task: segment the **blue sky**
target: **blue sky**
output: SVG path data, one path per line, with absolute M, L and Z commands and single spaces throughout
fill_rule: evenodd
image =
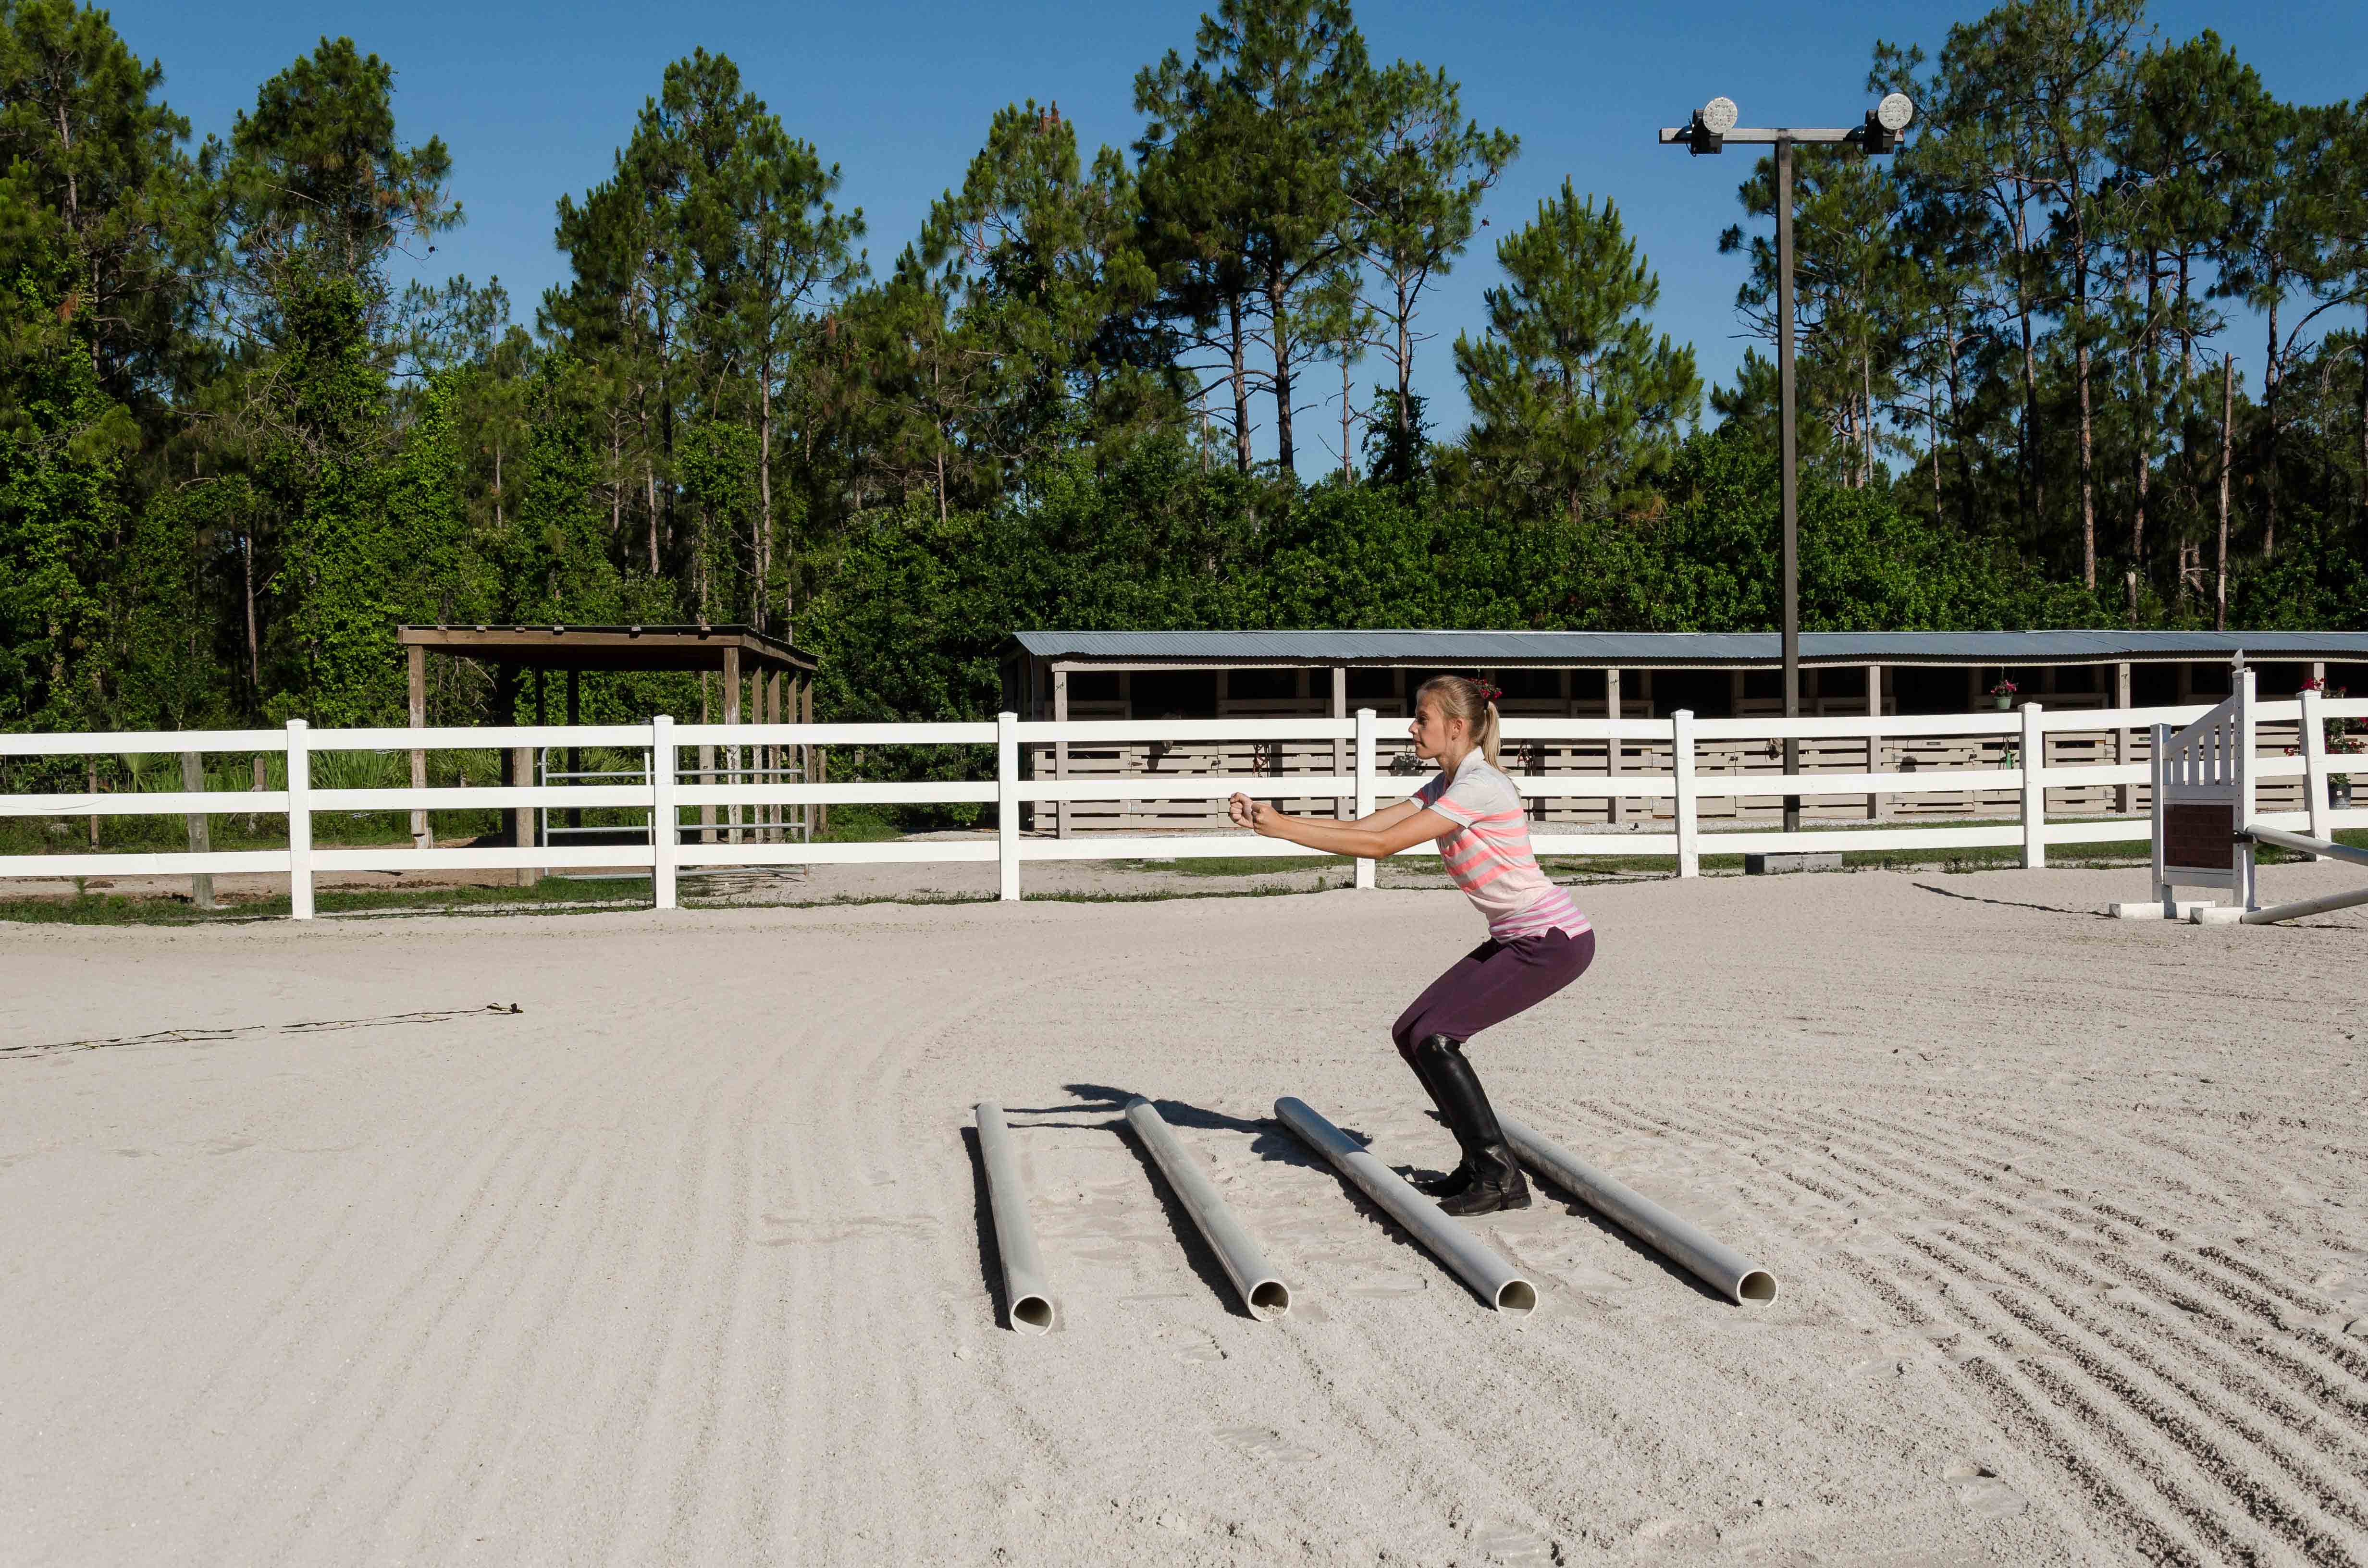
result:
M 874 267 L 889 265 L 939 192 L 958 181 L 996 108 L 1029 97 L 1057 102 L 1087 143 L 1128 144 L 1140 129 L 1131 103 L 1133 74 L 1172 46 L 1188 51 L 1201 4 L 776 4 L 586 0 L 564 7 L 424 0 L 395 6 L 339 0 L 239 0 L 229 6 L 131 0 L 111 10 L 131 47 L 165 66 L 165 97 L 204 133 L 224 131 L 264 79 L 326 35 L 347 35 L 396 67 L 398 123 L 406 139 L 445 138 L 468 224 L 441 242 L 431 270 L 503 278 L 523 320 L 563 268 L 551 242 L 553 201 L 600 181 L 666 62 L 700 45 L 733 56 L 752 90 L 844 173 L 843 202 L 865 210 Z M 1366 4 L 1356 11 L 1373 56 L 1442 65 L 1462 83 L 1467 113 L 1520 135 L 1523 153 L 1484 209 L 1492 222 L 1428 306 L 1417 380 L 1449 435 L 1466 418 L 1448 350 L 1457 330 L 1477 330 L 1497 237 L 1522 223 L 1562 180 L 1615 199 L 1663 283 L 1659 327 L 1695 347 L 1707 381 L 1726 379 L 1743 351 L 1731 305 L 1743 265 L 1714 251 L 1749 165 L 1741 154 L 1699 160 L 1653 145 L 1652 131 L 1717 92 L 1735 98 L 1747 123 L 1851 124 L 1867 105 L 1861 85 L 1875 38 L 1937 44 L 1975 9 L 1830 3 L 1791 9 L 1761 4 Z M 2263 6 L 2158 5 L 2153 21 L 2169 37 L 2214 28 L 2285 97 L 2326 101 L 2368 91 L 2368 8 L 2352 0 L 2296 0 Z M 1320 430 L 1338 415 L 1320 409 L 1301 417 Z M 1321 451 L 1302 455 L 1304 472 L 1323 466 Z

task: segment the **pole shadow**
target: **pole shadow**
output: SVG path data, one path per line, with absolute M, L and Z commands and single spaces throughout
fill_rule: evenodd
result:
M 1179 1101 L 1147 1096 L 1173 1128 L 1250 1134 L 1252 1152 L 1267 1162 L 1323 1173 L 1333 1177 L 1357 1210 L 1397 1245 L 1429 1258 L 1430 1254 L 1403 1231 L 1395 1219 L 1278 1120 L 1270 1118 L 1245 1119 Z M 1110 1109 L 1120 1112 L 1116 1124 L 1124 1127 L 1122 1108 L 1133 1092 L 1102 1085 L 1078 1083 L 1064 1085 L 1082 1102 L 1079 1108 L 1042 1108 L 1053 1112 L 1070 1108 Z M 1370 1146 L 1372 1140 L 1355 1129 L 1342 1130 L 1360 1144 Z M 1157 1182 L 1164 1202 L 1172 1197 L 1162 1179 Z M 1137 1150 L 1138 1158 L 1148 1162 L 1148 1155 Z M 1138 1148 L 1131 1136 L 1127 1141 L 1131 1149 Z
M 994 1225 L 990 1189 L 976 1127 L 965 1125 L 960 1131 L 969 1158 L 973 1182 L 973 1233 L 977 1240 L 982 1290 L 996 1325 L 1008 1329 L 1011 1327 L 1010 1302 L 1006 1299 L 1004 1273 L 1000 1251 L 1000 1239 Z
M 1323 1163 L 1271 1118 L 1247 1119 L 1215 1111 L 1186 1102 L 1145 1095 L 1172 1128 L 1248 1134 L 1252 1151 L 1265 1160 L 1307 1166 Z M 1126 1130 L 1124 1106 L 1137 1092 L 1099 1084 L 1075 1083 L 1062 1085 L 1077 1098 L 1072 1103 L 1042 1107 L 1005 1107 L 1006 1114 L 1042 1117 L 1099 1113 L 1101 1119 L 1034 1121 L 1029 1125 L 1098 1130 Z
M 1122 1142 L 1136 1158 L 1158 1202 L 1171 1233 L 1196 1277 L 1208 1288 L 1229 1313 L 1258 1322 L 1239 1296 L 1215 1252 L 1145 1146 L 1121 1118 Z
M 2107 912 L 2050 905 L 2024 901 L 1993 898 L 1962 892 L 1925 883 L 1912 883 L 1917 889 L 1949 899 L 2087 918 L 2110 920 L 2113 917 Z
M 1737 1304 L 1613 1221 L 1593 1210 L 1576 1195 L 1533 1167 L 1525 1166 L 1526 1174 L 1542 1194 L 1550 1193 L 1562 1204 L 1567 1216 L 1584 1220 L 1600 1233 L 1621 1244 L 1629 1254 L 1709 1301 L 1726 1307 Z

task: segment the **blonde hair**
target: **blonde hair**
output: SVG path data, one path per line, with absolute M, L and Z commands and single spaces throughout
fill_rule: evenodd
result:
M 1457 676 L 1438 676 L 1425 682 L 1417 690 L 1416 703 L 1417 710 L 1424 699 L 1434 699 L 1442 717 L 1465 721 L 1469 735 L 1489 767 L 1499 767 L 1499 718 L 1493 698 L 1493 689 L 1474 679 Z

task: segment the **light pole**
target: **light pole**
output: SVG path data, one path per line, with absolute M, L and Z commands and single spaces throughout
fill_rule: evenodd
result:
M 1892 153 L 1915 114 L 1915 105 L 1905 94 L 1892 93 L 1867 113 L 1861 125 L 1845 130 L 1736 129 L 1737 109 L 1732 100 L 1719 96 L 1693 113 L 1688 126 L 1660 130 L 1661 144 L 1685 146 L 1693 155 L 1718 154 L 1727 142 L 1774 146 L 1778 282 L 1782 606 L 1782 646 L 1783 715 L 1790 720 L 1799 712 L 1797 533 L 1797 472 L 1793 228 L 1793 149 L 1796 143 L 1853 146 L 1864 156 Z M 1799 775 L 1799 739 L 1788 734 L 1783 741 L 1784 772 L 1791 777 Z M 1784 799 L 1783 826 L 1786 832 L 1799 831 L 1800 796 L 1789 793 Z M 1879 693 L 1869 694 L 1879 706 Z

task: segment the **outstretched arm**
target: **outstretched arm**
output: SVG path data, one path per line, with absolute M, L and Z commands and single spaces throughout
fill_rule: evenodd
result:
M 1372 831 L 1377 831 L 1406 821 L 1425 809 L 1417 801 L 1408 798 L 1384 806 L 1359 819 L 1351 825 Z
M 1325 853 L 1379 859 L 1453 831 L 1458 824 L 1412 801 L 1401 802 L 1351 824 L 1291 816 L 1266 801 L 1256 801 L 1237 793 L 1228 804 L 1235 825 L 1253 827 L 1261 836 L 1277 837 Z

